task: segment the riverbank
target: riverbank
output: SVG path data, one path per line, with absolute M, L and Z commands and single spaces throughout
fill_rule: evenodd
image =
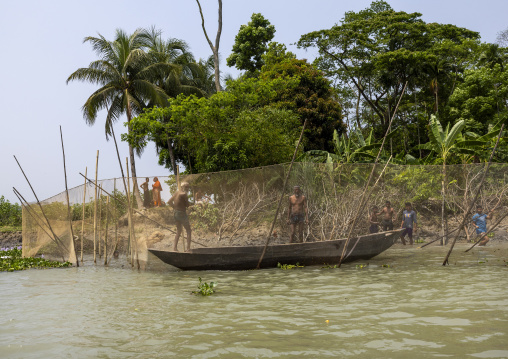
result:
M 0 248 L 4 248 L 17 247 L 21 245 L 22 245 L 22 232 L 20 231 L 12 231 L 1 232 L 0 230 Z

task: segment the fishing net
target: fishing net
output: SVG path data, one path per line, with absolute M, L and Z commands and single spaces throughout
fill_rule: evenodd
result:
M 176 225 L 173 208 L 166 204 L 182 182 L 189 182 L 188 200 L 193 204 L 188 210 L 189 222 L 192 229 L 191 248 L 265 245 L 274 219 L 275 223 L 269 244 L 289 243 L 289 198 L 297 184 L 307 199 L 309 224 L 304 226 L 303 241 L 324 241 L 346 237 L 358 212 L 358 219 L 352 235 L 368 233 L 368 216 L 374 204 L 380 211 L 388 199 L 394 209 L 394 227 L 400 227 L 402 211 L 406 202 L 411 202 L 420 222 L 427 231 L 439 234 L 444 219 L 450 228 L 459 224 L 479 185 L 487 164 L 477 164 L 442 166 L 412 166 L 373 164 L 341 164 L 304 162 L 294 163 L 285 186 L 283 186 L 291 164 L 285 164 L 233 171 L 172 176 L 157 176 L 161 185 L 160 204 L 153 187 L 155 177 L 149 177 L 147 191 L 140 188 L 146 178 L 126 179 L 122 178 L 99 180 L 96 187 L 92 180 L 69 190 L 69 201 L 71 208 L 72 236 L 65 191 L 41 202 L 40 208 L 35 202 L 23 207 L 23 256 L 39 255 L 74 262 L 82 257 L 87 261 L 105 264 L 126 259 L 131 265 L 142 267 L 155 258 L 148 252 L 148 248 L 172 250 L 174 244 Z M 506 164 L 493 164 L 490 168 L 477 202 L 487 209 L 497 208 L 500 213 L 507 204 L 508 174 Z M 186 234 L 184 229 L 177 249 L 182 252 Z M 473 228 L 469 225 L 463 233 L 467 237 L 472 234 Z M 359 212 L 361 198 L 367 198 L 363 210 Z M 365 188 L 370 176 L 372 180 L 364 197 Z M 276 217 L 276 212 L 282 195 L 283 201 Z M 132 209 L 132 216 L 128 210 L 129 197 Z M 134 189 L 139 187 L 139 196 Z M 442 189 L 444 180 L 445 196 Z

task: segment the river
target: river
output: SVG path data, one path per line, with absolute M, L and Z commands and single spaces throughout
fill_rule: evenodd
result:
M 2 309 L 0 320 L 0 358 L 7 358 L 270 358 L 294 357 L 317 358 L 355 357 L 370 358 L 424 358 L 439 357 L 462 358 L 508 358 L 508 294 L 507 277 L 508 245 L 499 243 L 464 254 L 465 245 L 456 246 L 448 267 L 441 266 L 446 249 L 439 247 L 421 249 L 396 246 L 370 261 L 344 264 L 340 269 L 310 267 L 287 270 L 276 269 L 232 272 L 185 272 L 160 268 L 142 272 L 126 268 L 85 265 L 79 268 L 23 271 L 12 273 L 0 273 L 0 294 Z M 198 278 L 218 283 L 217 292 L 209 298 L 190 294 L 198 285 Z

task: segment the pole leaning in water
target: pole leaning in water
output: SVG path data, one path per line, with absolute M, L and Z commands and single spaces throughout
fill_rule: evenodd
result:
M 74 254 L 76 261 L 76 266 L 79 267 L 79 259 L 77 255 L 76 248 L 76 244 L 74 238 L 73 230 L 72 225 L 72 221 L 70 205 L 68 187 L 67 183 L 66 164 L 64 147 L 62 129 L 60 125 L 61 144 L 62 146 L 63 161 L 64 171 L 65 184 L 67 204 L 67 211 L 69 224 L 70 234 L 70 245 L 72 245 L 72 250 Z
M 374 163 L 366 185 L 361 197 L 357 211 L 352 224 L 351 224 L 348 235 L 345 242 L 338 265 L 339 269 L 345 256 L 349 242 L 351 238 L 359 216 L 363 210 L 371 192 L 368 192 L 368 189 L 372 180 L 378 161 L 383 149 L 386 139 L 387 135 L 389 134 L 391 129 L 391 125 L 399 107 L 400 102 L 405 92 L 407 81 L 404 86 L 398 102 L 394 112 L 391 117 L 381 145 Z M 366 196 L 367 192 L 370 194 Z
M 264 257 L 268 245 L 277 219 L 281 204 L 285 194 L 284 191 L 291 172 L 292 167 L 296 157 L 297 152 L 303 136 L 308 120 L 306 119 L 304 122 L 302 130 L 296 147 L 293 156 L 289 169 L 284 182 L 281 195 L 275 215 L 264 247 L 256 268 L 259 269 L 262 261 Z
M 461 230 L 464 226 L 467 219 L 477 199 L 491 164 L 493 157 L 495 153 L 501 137 L 504 129 L 504 123 L 501 127 L 499 134 L 497 138 L 496 143 L 490 156 L 489 161 L 485 170 L 482 177 L 474 197 L 469 206 L 459 227 L 458 226 L 459 230 L 455 236 L 450 248 L 442 264 L 444 266 L 449 264 L 448 260 L 450 256 L 456 242 L 461 232 Z

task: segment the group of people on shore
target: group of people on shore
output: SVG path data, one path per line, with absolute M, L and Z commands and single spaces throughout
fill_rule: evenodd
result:
M 187 212 L 187 208 L 204 203 L 210 197 L 202 195 L 196 196 L 194 203 L 189 202 L 188 193 L 190 189 L 189 183 L 183 182 L 178 190 L 173 195 L 166 204 L 174 209 L 174 217 L 177 228 L 173 248 L 174 251 L 178 251 L 177 246 L 183 229 L 185 229 L 187 237 L 186 244 L 184 241 L 184 251 L 190 251 L 192 233 Z M 297 242 L 303 242 L 303 234 L 304 226 L 309 224 L 307 199 L 304 195 L 300 186 L 293 186 L 293 194 L 289 196 L 287 224 L 290 226 L 290 239 L 289 243 L 294 243 L 297 236 Z M 370 233 L 376 233 L 380 231 L 390 231 L 394 229 L 394 219 L 395 213 L 390 201 L 386 201 L 384 206 L 380 212 L 377 206 L 372 206 L 368 219 Z M 408 237 L 410 245 L 413 245 L 413 233 L 417 233 L 417 214 L 413 209 L 411 203 L 405 202 L 405 208 L 402 213 L 402 219 L 400 225 L 401 231 L 401 242 L 406 246 L 406 236 Z M 481 206 L 477 206 L 477 210 L 472 219 L 472 222 L 476 228 L 476 232 L 481 238 L 480 246 L 484 245 L 490 240 L 487 236 L 487 220 L 492 218 L 493 209 L 486 214 Z M 162 187 L 157 177 L 153 178 L 152 192 L 153 206 L 161 207 L 161 195 Z M 140 185 L 144 192 L 144 204 L 147 209 L 150 200 L 148 188 L 149 184 L 149 178 L 146 178 L 146 182 Z
M 294 186 L 293 190 L 294 194 L 289 197 L 288 217 L 287 222 L 290 226 L 290 243 L 294 242 L 295 235 L 298 234 L 298 240 L 302 243 L 304 225 L 309 223 L 306 197 L 302 193 L 301 186 Z M 395 212 L 390 201 L 386 201 L 380 213 L 377 206 L 372 206 L 368 219 L 370 233 L 376 233 L 380 231 L 390 231 L 394 229 L 394 220 Z M 417 214 L 413 209 L 411 203 L 406 202 L 402 215 L 400 226 L 403 230 L 401 233 L 401 243 L 406 246 L 406 236 L 408 237 L 410 245 L 413 245 L 413 234 L 417 232 Z M 476 233 L 481 240 L 479 246 L 485 246 L 489 240 L 487 233 L 487 220 L 492 218 L 493 209 L 487 213 L 484 213 L 482 206 L 478 205 L 475 213 L 472 218 L 472 223 L 476 229 Z

